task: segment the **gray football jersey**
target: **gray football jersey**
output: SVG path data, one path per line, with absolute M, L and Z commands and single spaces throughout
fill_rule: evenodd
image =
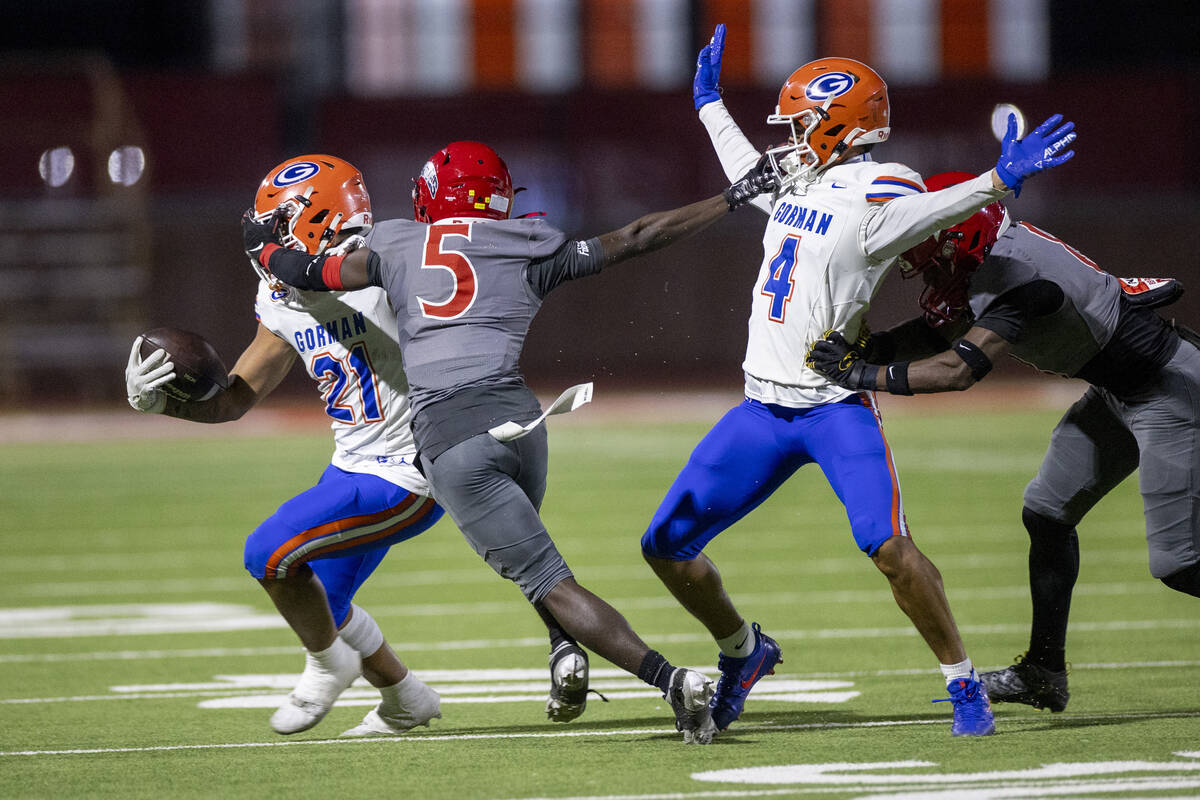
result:
M 1027 223 L 1021 222 L 1011 226 L 997 241 L 983 264 L 970 278 L 969 303 L 972 314 L 979 320 L 997 298 L 1009 291 L 1039 280 L 1048 280 L 1062 288 L 1064 300 L 1057 310 L 1028 320 L 1011 351 L 1013 356 L 1042 370 L 1070 377 L 1075 375 L 1110 342 L 1120 319 L 1120 281 L 1063 242 Z
M 526 267 L 534 260 L 549 257 L 566 241 L 565 234 L 538 219 L 510 220 L 447 219 L 431 225 L 407 220 L 389 220 L 376 224 L 367 238 L 367 246 L 381 257 L 380 277 L 396 313 L 402 354 L 411 389 L 410 399 L 415 411 L 464 387 L 519 378 L 518 363 L 527 330 L 542 302 L 526 278 Z
M 428 224 L 405 220 L 377 222 L 365 242 L 378 258 L 371 280 L 385 289 L 396 314 L 400 348 L 410 388 L 409 398 L 413 411 L 413 432 L 419 449 L 432 459 L 455 444 L 507 420 L 526 422 L 540 415 L 540 406 L 519 372 L 519 361 L 527 331 L 545 295 L 563 281 L 599 272 L 605 259 L 597 238 L 569 243 L 565 235 L 541 219 L 495 220 L 452 218 Z

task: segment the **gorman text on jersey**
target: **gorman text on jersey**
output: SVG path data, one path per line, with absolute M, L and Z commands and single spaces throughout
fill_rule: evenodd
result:
M 825 235 L 828 231 L 833 218 L 833 214 L 805 208 L 788 202 L 783 202 L 778 205 L 771 220 L 805 231 Z
M 367 332 L 367 325 L 363 312 L 358 312 L 294 332 L 294 337 L 297 349 L 301 353 L 318 347 L 322 347 L 331 342 L 336 342 Z

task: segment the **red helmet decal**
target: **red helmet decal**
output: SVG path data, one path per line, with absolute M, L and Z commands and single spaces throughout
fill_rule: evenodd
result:
M 469 217 L 497 219 L 509 219 L 514 193 L 511 177 L 505 163 L 493 149 L 482 143 L 470 141 L 460 141 L 451 143 L 433 155 L 424 165 L 419 176 L 414 178 L 413 199 L 415 220 L 432 223 L 450 217 Z

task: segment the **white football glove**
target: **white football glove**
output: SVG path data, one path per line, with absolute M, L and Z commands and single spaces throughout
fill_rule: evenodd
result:
M 337 245 L 326 249 L 323 255 L 331 256 L 346 255 L 364 246 L 365 246 L 365 237 L 358 234 L 353 234 Z
M 140 348 L 143 342 L 143 337 L 139 335 L 133 344 L 125 373 L 127 386 L 128 401 L 131 407 L 140 412 L 147 413 L 163 413 L 168 397 L 157 389 L 175 378 L 174 365 L 166 351 L 160 348 L 143 360 L 140 355 Z

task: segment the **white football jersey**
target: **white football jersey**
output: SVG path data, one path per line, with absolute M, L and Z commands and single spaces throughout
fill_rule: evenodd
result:
M 883 279 L 900 253 L 938 230 L 961 220 L 1005 194 L 992 188 L 989 174 L 936 193 L 927 193 L 919 175 L 902 164 L 873 162 L 865 155 L 822 171 L 812 183 L 801 182 L 779 195 L 758 197 L 752 204 L 769 215 L 763 238 L 763 258 L 753 292 L 744 370 L 747 396 L 762 402 L 801 408 L 839 401 L 854 392 L 832 384 L 804 364 L 809 348 L 831 330 L 840 331 L 851 342 L 857 337 L 869 306 Z M 758 161 L 759 155 L 719 101 L 703 106 L 700 113 L 729 180 L 737 180 Z
M 316 384 L 334 433 L 335 449 L 331 464 L 347 471 L 374 474 L 418 494 L 429 495 L 428 484 L 414 465 L 415 447 L 411 432 L 411 411 L 407 400 L 408 386 L 398 345 L 395 315 L 382 288 L 371 287 L 349 292 L 291 292 L 290 297 L 273 291 L 260 280 L 255 305 L 257 318 L 266 328 L 289 343 Z

